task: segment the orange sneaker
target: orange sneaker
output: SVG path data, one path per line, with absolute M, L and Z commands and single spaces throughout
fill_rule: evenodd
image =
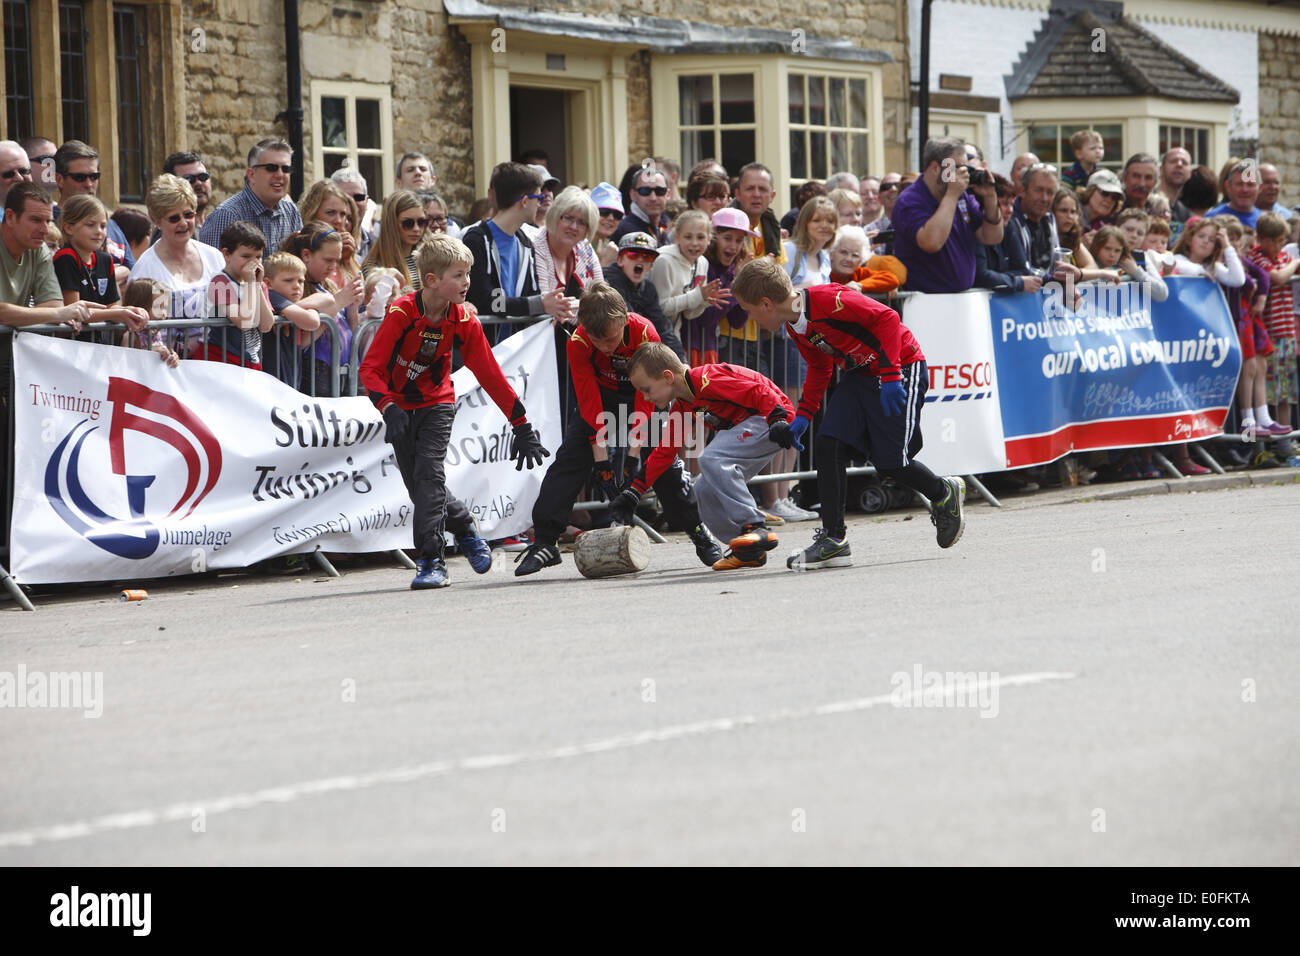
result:
M 745 559 L 755 559 L 774 549 L 778 546 L 778 538 L 762 524 L 751 524 L 742 528 L 742 533 L 727 542 L 730 549 Z
M 724 555 L 721 559 L 713 563 L 712 569 L 719 571 L 735 570 L 745 568 L 755 568 L 765 566 L 767 559 L 766 554 L 761 552 L 753 560 L 744 558 L 729 550 Z

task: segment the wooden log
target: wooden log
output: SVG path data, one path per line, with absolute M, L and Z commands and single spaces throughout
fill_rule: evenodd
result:
M 587 531 L 578 537 L 574 558 L 577 568 L 584 577 L 599 578 L 642 571 L 648 566 L 650 554 L 650 542 L 644 531 L 634 526 L 625 526 Z

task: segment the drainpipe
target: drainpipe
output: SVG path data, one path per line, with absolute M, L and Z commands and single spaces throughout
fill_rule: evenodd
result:
M 300 39 L 298 0 L 284 0 L 285 48 L 285 59 L 287 86 L 287 108 L 284 114 L 289 143 L 293 151 L 293 170 L 291 174 L 290 193 L 295 200 L 302 195 L 304 184 L 303 128 Z
M 930 68 L 931 34 L 930 29 L 932 0 L 923 0 L 921 13 L 920 60 L 920 77 L 918 103 L 917 152 L 917 169 L 921 169 L 921 155 L 929 135 Z

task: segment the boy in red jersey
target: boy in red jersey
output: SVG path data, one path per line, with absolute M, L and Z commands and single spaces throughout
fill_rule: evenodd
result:
M 644 475 L 634 480 L 621 494 L 613 509 L 617 516 L 630 514 L 648 486 L 654 483 L 674 459 L 682 442 L 686 417 L 700 412 L 715 435 L 700 457 L 700 476 L 694 486 L 701 519 L 716 536 L 729 542 L 729 551 L 711 566 L 717 571 L 763 566 L 778 541 L 768 528 L 746 484 L 782 449 L 801 448 L 791 430 L 792 404 L 781 389 L 757 371 L 726 364 L 707 364 L 688 369 L 667 345 L 653 341 L 639 347 L 628 366 L 628 377 L 635 388 L 657 408 L 671 407 L 667 433 L 647 459 Z
M 733 296 L 763 330 L 774 332 L 784 326 L 809 365 L 792 431 L 797 438 L 807 432 L 837 365 L 844 373 L 827 407 L 815 444 L 822 524 L 809 548 L 788 558 L 787 567 L 797 570 L 851 565 L 844 518 L 848 463 L 853 449 L 869 458 L 881 477 L 889 477 L 925 496 L 932 503 L 931 516 L 940 548 L 954 546 L 964 530 L 963 502 L 966 482 L 960 477 L 939 477 L 913 458 L 923 447 L 919 424 L 928 382 L 925 360 L 918 343 L 893 309 L 834 282 L 796 292 L 782 268 L 759 260 L 744 265 L 732 286 Z
M 578 327 L 567 342 L 568 367 L 581 413 L 571 418 L 562 444 L 547 472 L 533 511 L 534 543 L 518 560 L 515 576 L 524 576 L 561 563 L 557 542 L 580 490 L 592 475 L 608 501 L 612 502 L 640 474 L 641 452 L 653 407 L 633 389 L 627 377 L 628 361 L 642 344 L 661 341 L 652 321 L 636 313 L 629 313 L 625 301 L 616 288 L 604 281 L 588 284 L 579 302 Z M 682 461 L 673 459 L 652 484 L 671 524 L 686 530 L 703 562 L 709 566 L 722 557 L 721 548 L 701 523 Z M 610 452 L 625 449 L 622 468 L 616 468 Z M 627 423 L 627 435 L 612 434 L 617 423 Z M 631 513 L 625 513 L 620 523 L 631 523 Z
M 385 420 L 386 433 L 414 506 L 413 540 L 419 555 L 411 589 L 446 587 L 450 582 L 444 560 L 444 526 L 448 527 L 476 573 L 487 573 L 492 559 L 465 504 L 446 492 L 444 463 L 455 413 L 455 393 L 451 378 L 451 350 L 457 344 L 468 367 L 514 427 L 511 455 L 518 469 L 539 465 L 548 454 L 526 417 L 525 410 L 492 353 L 473 307 L 465 304 L 473 258 L 466 245 L 444 234 L 431 237 L 421 245 L 416 257 L 424 287 L 392 302 L 361 365 L 360 378 Z

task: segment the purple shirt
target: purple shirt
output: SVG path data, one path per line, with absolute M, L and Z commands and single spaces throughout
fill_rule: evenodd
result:
M 959 197 L 950 232 L 944 246 L 936 253 L 926 253 L 916 244 L 916 235 L 937 210 L 939 204 L 921 178 L 903 190 L 896 202 L 890 219 L 895 232 L 894 253 L 907 268 L 906 290 L 934 293 L 954 293 L 968 290 L 974 286 L 976 267 L 975 249 L 978 242 L 975 235 L 983 220 L 983 210 L 977 199 L 968 192 Z

